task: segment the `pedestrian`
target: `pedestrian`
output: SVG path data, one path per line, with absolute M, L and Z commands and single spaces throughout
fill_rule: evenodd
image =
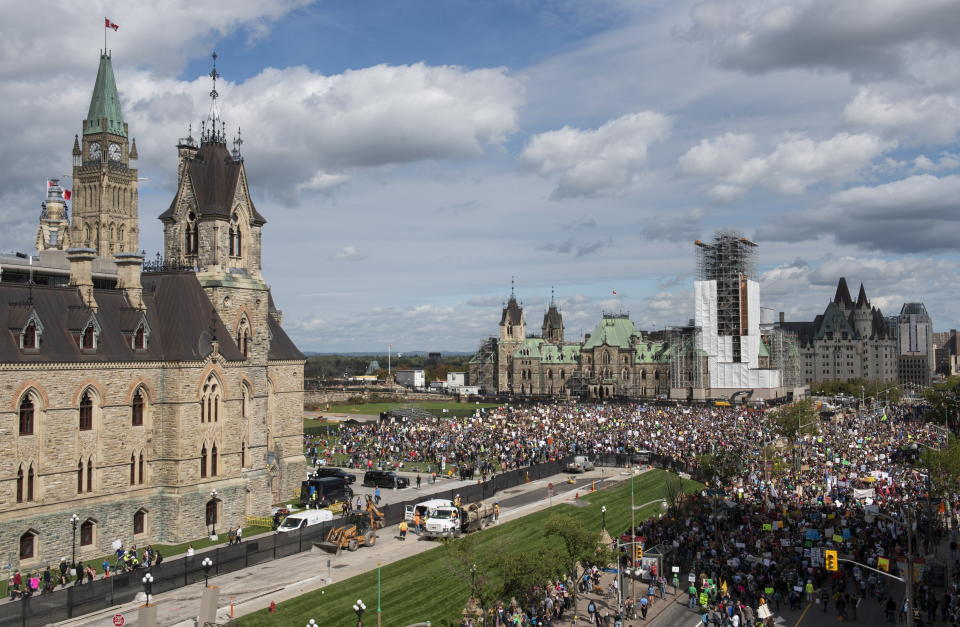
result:
M 421 486 L 421 475 L 418 473 L 416 476 L 416 489 L 418 489 L 419 490 Z
M 381 501 L 381 492 L 379 486 L 375 488 L 374 495 L 374 500 L 375 504 L 379 506 L 379 505 Z
M 413 522 L 414 532 L 419 535 L 421 532 L 421 518 L 419 512 L 415 512 L 413 516 Z
M 494 522 L 498 522 L 500 513 L 500 507 L 498 502 L 494 502 L 493 514 Z
M 642 620 L 646 620 L 647 615 L 649 608 L 649 601 L 647 597 L 641 597 L 640 602 L 640 607 Z
M 399 531 L 400 535 L 399 538 L 401 541 L 405 540 L 408 527 L 407 522 L 404 520 L 399 523 Z
M 235 535 L 235 544 L 240 544 L 242 541 L 242 528 L 239 524 L 238 526 Z
M 595 624 L 595 617 L 597 610 L 595 603 L 593 599 L 591 599 L 588 604 L 587 610 L 590 620 L 590 622 Z

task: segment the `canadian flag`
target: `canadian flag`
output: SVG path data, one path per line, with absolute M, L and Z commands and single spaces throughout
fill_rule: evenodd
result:
M 105 28 L 110 28 L 114 30 L 114 31 L 118 31 L 119 25 L 110 21 L 109 18 L 105 18 Z
M 70 200 L 72 194 L 71 190 L 66 189 L 62 187 L 63 197 L 66 200 Z M 53 181 L 48 179 L 47 184 L 48 182 L 48 188 L 54 186 L 55 184 Z

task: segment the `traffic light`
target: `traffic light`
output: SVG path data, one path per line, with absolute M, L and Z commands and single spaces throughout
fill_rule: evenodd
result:
M 824 552 L 825 566 L 826 570 L 831 571 L 838 571 L 838 555 L 836 550 L 825 550 Z
M 635 563 L 639 563 L 642 559 L 643 555 L 643 547 L 642 543 L 637 542 L 634 546 L 634 551 Z

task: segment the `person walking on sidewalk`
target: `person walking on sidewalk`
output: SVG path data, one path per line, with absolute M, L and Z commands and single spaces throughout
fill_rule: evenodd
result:
M 418 489 L 418 491 L 421 487 L 421 475 L 418 473 L 416 477 L 416 489 Z
M 400 522 L 399 529 L 400 534 L 399 539 L 404 542 L 408 528 L 407 522 L 405 520 Z
M 375 488 L 374 495 L 374 500 L 376 505 L 379 506 L 381 501 L 381 492 L 379 486 Z

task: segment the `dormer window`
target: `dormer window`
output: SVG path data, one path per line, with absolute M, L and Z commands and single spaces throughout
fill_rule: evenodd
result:
M 19 343 L 21 350 L 32 351 L 39 349 L 43 327 L 35 311 L 32 311 L 27 318 L 26 323 L 19 329 Z
M 37 349 L 37 328 L 35 323 L 31 320 L 24 330 L 22 337 L 22 348 L 27 349 Z
M 137 329 L 134 335 L 134 346 L 133 346 L 135 350 L 141 350 L 145 349 L 146 345 L 146 340 L 145 333 L 143 325 L 140 325 Z
M 91 315 L 79 336 L 79 343 L 82 350 L 88 351 L 97 350 L 99 343 L 99 337 L 101 330 L 99 325 L 95 317 Z

